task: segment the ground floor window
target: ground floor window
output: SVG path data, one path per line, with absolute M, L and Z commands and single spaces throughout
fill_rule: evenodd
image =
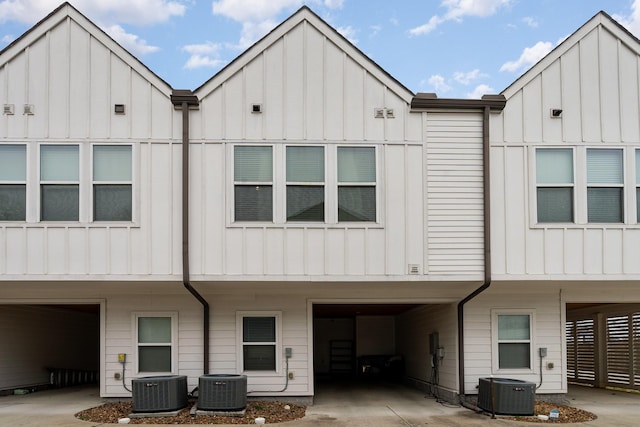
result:
M 280 313 L 270 312 L 238 313 L 238 320 L 239 326 L 241 347 L 240 356 L 242 371 L 277 371 L 279 352 L 278 353 L 280 335 L 279 328 Z
M 533 312 L 527 311 L 493 311 L 493 335 L 498 339 L 494 339 L 494 367 L 498 370 L 530 370 L 532 367 L 532 342 Z
M 143 373 L 169 373 L 174 371 L 174 363 L 175 359 L 174 354 L 176 338 L 176 330 L 177 314 L 173 313 L 156 313 L 152 314 L 140 313 L 135 316 L 137 360 L 137 371 Z

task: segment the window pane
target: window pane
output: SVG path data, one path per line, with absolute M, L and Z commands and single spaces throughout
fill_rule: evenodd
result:
M 338 182 L 376 182 L 375 163 L 375 149 L 372 147 L 338 147 Z
M 530 337 L 530 315 L 498 315 L 498 340 L 528 340 Z
M 77 145 L 43 145 L 41 148 L 41 181 L 79 181 L 79 150 Z
M 244 371 L 273 371 L 276 369 L 275 356 L 275 345 L 245 345 L 243 348 Z
M 234 151 L 234 180 L 244 182 L 272 182 L 272 170 L 273 166 L 272 155 L 272 147 L 235 146 Z
M 615 184 L 623 184 L 623 152 L 619 149 L 587 149 L 587 180 L 589 184 L 597 183 L 602 184 L 612 183 Z
M 571 149 L 536 149 L 536 179 L 538 184 L 569 184 L 573 183 L 573 153 Z
M 499 346 L 499 368 L 502 369 L 530 368 L 530 343 L 501 343 Z
M 139 362 L 138 364 L 140 372 L 171 372 L 171 346 L 156 346 L 150 347 L 140 346 L 138 350 Z
M 93 163 L 94 167 L 93 172 L 93 177 L 94 181 L 131 181 L 132 173 L 131 146 L 119 146 L 112 145 L 108 146 L 94 146 L 93 155 Z
M 324 186 L 287 186 L 287 221 L 324 221 Z
M 22 184 L 6 184 L 4 185 L 0 185 L 0 221 L 24 221 L 26 218 L 26 185 Z
M 41 220 L 46 221 L 78 221 L 79 217 L 79 185 L 68 184 L 70 185 L 41 185 Z
M 537 190 L 537 219 L 539 223 L 548 223 L 573 222 L 573 188 L 538 187 Z
M 276 338 L 276 334 L 275 329 L 276 325 L 276 321 L 275 317 L 243 317 L 243 342 L 275 342 Z
M 286 180 L 292 182 L 324 182 L 324 147 L 287 147 L 286 154 Z
M 272 193 L 272 189 L 271 185 L 249 186 L 235 185 L 235 221 L 272 221 L 273 214 Z
M 138 317 L 138 343 L 171 343 L 171 317 Z
M 607 188 L 593 187 L 587 189 L 588 215 L 588 222 L 595 222 L 618 223 L 623 222 L 623 188 Z
M 26 145 L 0 145 L 0 181 L 26 181 Z
M 363 221 L 376 222 L 376 188 L 372 186 L 365 187 L 349 186 L 342 186 L 338 188 L 338 220 L 342 222 L 355 221 Z
M 94 221 L 131 221 L 132 215 L 132 202 L 131 185 L 108 185 L 94 185 Z

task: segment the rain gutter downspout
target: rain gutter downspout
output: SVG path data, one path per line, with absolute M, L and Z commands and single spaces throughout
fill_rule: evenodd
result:
M 189 260 L 189 144 L 190 140 L 189 135 L 189 110 L 197 110 L 199 107 L 199 102 L 196 96 L 189 90 L 174 90 L 171 96 L 171 100 L 175 109 L 182 111 L 182 249 L 183 283 L 184 287 L 202 304 L 203 308 L 203 375 L 209 374 L 209 331 L 210 309 L 209 305 L 205 298 L 193 287 L 190 281 Z

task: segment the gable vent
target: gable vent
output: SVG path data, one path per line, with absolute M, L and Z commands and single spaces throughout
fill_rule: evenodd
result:
M 408 267 L 408 273 L 411 275 L 415 275 L 420 274 L 420 266 L 417 264 L 409 264 Z
M 384 118 L 385 113 L 385 109 L 383 108 L 375 108 L 374 111 L 374 118 Z
M 34 113 L 34 108 L 33 104 L 24 104 L 23 110 L 23 114 L 26 115 L 33 115 Z
M 3 107 L 3 114 L 8 115 L 13 115 L 14 113 L 14 104 L 4 104 Z

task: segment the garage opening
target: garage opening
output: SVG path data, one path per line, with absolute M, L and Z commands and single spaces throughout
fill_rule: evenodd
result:
M 567 304 L 566 338 L 567 348 L 567 375 L 569 383 L 593 387 L 640 390 L 640 304 Z
M 96 304 L 41 304 L 37 305 L 12 304 L 0 306 L 0 349 L 0 393 L 29 392 L 47 388 L 59 388 L 85 384 L 95 384 L 99 383 L 100 349 L 100 306 Z

